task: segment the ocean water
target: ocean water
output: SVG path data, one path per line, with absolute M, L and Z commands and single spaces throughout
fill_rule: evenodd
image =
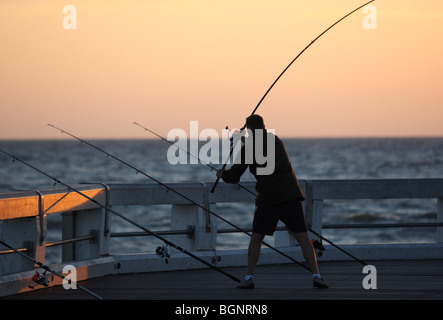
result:
M 387 179 L 410 178 L 443 178 L 443 138 L 343 138 L 339 139 L 283 139 L 295 172 L 299 179 Z M 87 183 L 112 183 L 153 182 L 104 154 L 76 140 L 14 141 L 0 141 L 0 149 L 12 154 L 68 184 Z M 436 222 L 437 199 L 401 199 L 397 200 L 367 200 L 325 201 L 323 210 L 324 224 L 339 223 L 373 223 Z M 215 181 L 215 173 L 203 164 L 171 165 L 167 160 L 168 143 L 158 140 L 91 140 L 90 142 L 163 182 Z M 335 229 L 325 229 L 323 235 L 335 243 L 416 242 L 434 241 L 436 228 L 425 228 Z M 0 153 L 0 191 L 23 190 L 33 190 L 54 186 L 53 180 Z M 144 207 L 136 206 L 113 208 L 153 231 L 168 230 L 170 221 L 170 205 Z M 217 204 L 215 212 L 240 227 L 251 227 L 254 205 L 241 203 Z M 111 253 L 132 252 L 153 252 L 162 242 L 152 237 L 135 237 L 131 238 L 112 238 Z M 250 238 L 242 233 L 232 234 L 222 234 L 218 236 L 218 249 L 231 249 L 246 248 Z M 61 239 L 59 216 L 48 215 L 48 242 Z M 141 231 L 117 217 L 112 217 L 112 232 Z M 254 180 L 253 176 L 246 172 L 241 181 Z M 218 220 L 218 228 L 231 228 Z M 53 255 L 58 256 L 57 249 L 48 248 L 48 253 L 54 251 Z M 272 243 L 272 238 L 266 238 L 267 242 Z

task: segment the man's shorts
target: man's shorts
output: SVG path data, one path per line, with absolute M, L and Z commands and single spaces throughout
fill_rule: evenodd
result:
M 307 228 L 305 222 L 303 208 L 300 200 L 291 200 L 286 202 L 276 204 L 260 206 L 256 207 L 253 222 L 253 232 L 255 233 L 267 235 L 273 235 L 277 226 L 279 219 L 291 230 L 296 233 L 307 232 Z

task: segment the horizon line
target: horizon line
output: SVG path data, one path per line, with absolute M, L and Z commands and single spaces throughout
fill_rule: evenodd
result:
M 443 138 L 443 135 L 404 135 L 369 136 L 370 135 L 354 136 L 296 136 L 276 135 L 282 139 L 324 139 L 430 139 L 435 138 L 433 139 Z M 116 141 L 135 140 L 148 140 L 161 141 L 161 138 L 151 137 L 125 137 L 121 138 L 117 137 L 84 137 L 81 139 L 96 140 L 112 140 Z M 55 141 L 74 140 L 70 138 L 64 137 L 52 138 L 46 137 L 42 137 L 38 138 L 32 137 L 34 138 L 0 138 L 0 141 Z M 198 139 L 192 137 L 187 137 L 187 140 L 191 140 Z M 201 142 L 205 142 L 207 140 L 201 140 Z

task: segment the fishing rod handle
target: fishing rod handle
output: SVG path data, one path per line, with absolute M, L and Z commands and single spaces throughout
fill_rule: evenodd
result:
M 210 192 L 213 193 L 215 192 L 215 189 L 220 179 L 218 176 Z M 233 147 L 232 142 L 231 140 L 230 157 L 233 153 L 234 145 Z M 221 170 L 223 170 L 225 169 L 227 165 L 227 161 L 225 162 Z M 246 122 L 243 127 L 240 130 L 240 134 L 246 127 Z
M 209 191 L 212 193 L 216 192 L 215 191 L 215 189 L 220 179 L 220 177 L 217 177 L 217 178 L 211 190 Z M 227 165 L 227 163 L 225 163 L 222 168 L 221 170 L 224 171 Z M 233 149 L 233 147 L 231 147 L 230 155 L 232 155 Z
M 217 178 L 211 190 L 209 191 L 212 193 L 216 192 L 215 191 L 215 189 L 220 179 L 220 178 L 217 177 Z
M 215 189 L 220 179 L 220 177 L 217 177 L 217 178 L 211 190 L 209 191 L 212 193 L 216 192 L 215 191 Z M 226 166 L 226 164 L 224 164 L 221 170 L 224 170 Z

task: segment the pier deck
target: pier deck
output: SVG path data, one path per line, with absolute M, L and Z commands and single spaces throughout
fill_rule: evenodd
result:
M 294 264 L 258 265 L 256 272 L 256 288 L 252 290 L 235 289 L 236 283 L 211 269 L 203 269 L 135 274 L 114 275 L 82 281 L 81 285 L 107 299 L 132 300 L 256 300 L 343 299 L 364 299 L 427 300 L 443 300 L 443 259 L 434 260 L 399 260 L 365 261 L 375 266 L 377 271 L 377 289 L 367 290 L 363 288 L 362 281 L 367 274 L 362 274 L 363 266 L 354 261 L 319 262 L 319 267 L 322 274 L 330 286 L 329 290 L 312 288 L 311 276 L 302 268 Z M 3 297 L 3 299 L 43 299 L 60 300 L 95 299 L 81 290 L 66 290 L 60 286 L 51 288 L 45 288 L 17 295 Z M 244 276 L 245 267 L 230 267 L 222 269 L 240 278 Z

